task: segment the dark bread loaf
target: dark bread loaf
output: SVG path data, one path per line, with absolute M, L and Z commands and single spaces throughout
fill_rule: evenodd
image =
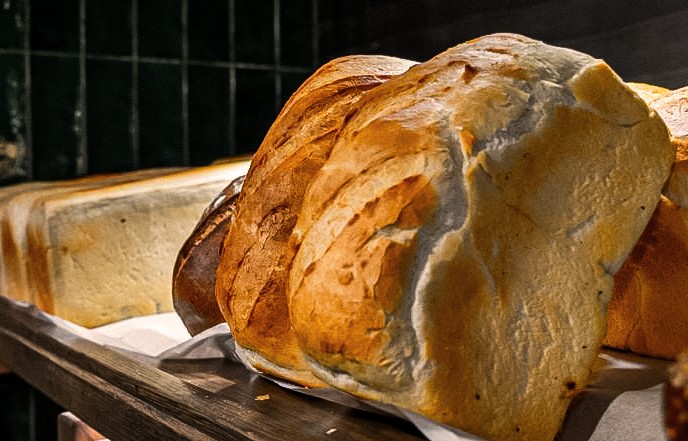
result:
M 217 302 L 215 294 L 215 272 L 218 266 L 221 248 L 234 213 L 235 204 L 244 180 L 242 175 L 229 184 L 207 208 L 191 234 L 182 247 L 177 257 L 174 268 L 172 292 L 174 309 L 180 317 L 191 335 L 196 335 L 209 328 L 225 321 Z

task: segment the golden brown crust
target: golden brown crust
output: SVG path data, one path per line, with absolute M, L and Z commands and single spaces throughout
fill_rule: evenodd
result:
M 391 75 L 361 74 L 371 58 L 344 59 L 327 66 L 303 85 L 286 105 L 255 156 L 228 232 L 217 273 L 216 296 L 237 341 L 240 356 L 255 368 L 306 385 L 321 384 L 318 379 L 358 396 L 393 404 L 490 439 L 553 439 L 573 394 L 584 385 L 604 335 L 604 310 L 612 289 L 612 278 L 642 232 L 657 201 L 675 155 L 664 123 L 604 63 L 583 54 L 546 45 L 519 35 L 492 35 L 456 47 L 410 70 L 406 61 Z
M 369 201 L 351 217 L 345 229 L 330 245 L 330 251 L 305 269 L 304 279 L 308 281 L 295 289 L 292 299 L 291 324 L 298 332 L 300 348 L 324 366 L 356 373 L 365 379 L 369 363 L 400 362 L 403 357 L 386 353 L 400 329 L 409 326 L 400 320 L 396 326 L 389 326 L 389 318 L 400 313 L 405 287 L 411 282 L 404 275 L 409 274 L 418 245 L 414 237 L 400 244 L 392 234 L 370 237 L 382 229 L 415 231 L 433 214 L 437 196 L 424 176 L 414 175 L 403 179 Z M 412 378 L 402 369 L 392 369 L 391 380 L 382 382 L 379 375 L 371 376 L 367 382 L 386 388 L 385 383 L 393 383 L 399 388 L 410 385 Z
M 452 49 L 368 92 L 358 103 L 341 131 L 329 157 L 307 191 L 292 237 L 302 243 L 292 263 L 289 283 L 291 323 L 315 373 L 329 383 L 361 397 L 388 402 L 491 439 L 553 439 L 571 396 L 584 385 L 604 334 L 604 307 L 611 293 L 612 278 L 639 237 L 651 214 L 640 207 L 655 205 L 675 154 L 662 121 L 603 63 L 574 52 L 550 47 L 519 36 L 495 34 Z M 397 214 L 403 211 L 425 214 L 402 226 Z M 397 280 L 390 279 L 389 268 L 396 268 Z M 330 333 L 320 328 L 336 322 Z
M 605 344 L 614 348 L 630 350 L 637 353 L 651 356 L 672 359 L 688 346 L 688 297 L 686 289 L 688 280 L 688 211 L 663 197 L 639 241 L 615 278 L 614 292 L 607 312 L 608 326 Z
M 376 56 L 352 56 L 332 61 L 321 68 L 294 93 L 278 117 L 255 155 L 242 192 L 237 201 L 236 218 L 229 228 L 217 273 L 216 295 L 221 309 L 229 324 L 238 345 L 257 356 L 251 362 L 257 369 L 278 374 L 277 368 L 292 369 L 290 379 L 310 385 L 321 384 L 305 368 L 301 353 L 291 331 L 286 295 L 288 272 L 297 243 L 289 243 L 289 238 L 300 209 L 302 197 L 309 183 L 325 161 L 350 108 L 364 93 L 405 70 L 414 63 L 405 60 Z
M 626 84 L 628 84 L 643 100 L 649 104 L 656 99 L 661 97 L 665 95 L 671 91 L 666 88 L 650 84 L 644 83 L 630 82 Z

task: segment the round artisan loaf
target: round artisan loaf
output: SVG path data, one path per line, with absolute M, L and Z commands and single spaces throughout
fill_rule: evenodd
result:
M 222 312 L 229 324 L 237 344 L 237 352 L 246 364 L 259 370 L 310 386 L 322 385 L 309 371 L 303 360 L 290 327 L 287 307 L 286 286 L 289 268 L 294 250 L 288 240 L 298 214 L 305 189 L 326 159 L 350 108 L 367 92 L 408 69 L 414 63 L 401 59 L 379 56 L 351 56 L 332 61 L 321 68 L 308 79 L 288 101 L 253 158 L 243 189 L 236 203 L 236 215 L 229 228 L 217 272 L 216 295 Z
M 174 266 L 172 292 L 174 308 L 191 335 L 196 335 L 209 328 L 225 321 L 224 317 L 220 311 L 215 294 L 215 272 L 218 267 L 221 247 L 234 214 L 235 204 L 245 178 L 241 176 L 230 183 L 207 208 L 179 252 Z
M 300 245 L 292 263 L 288 288 L 292 330 L 314 373 L 328 384 L 365 398 L 390 403 L 490 439 L 552 440 L 573 394 L 585 384 L 605 333 L 605 307 L 611 295 L 613 278 L 647 224 L 675 156 L 664 122 L 604 63 L 583 54 L 514 35 L 503 34 L 488 36 L 457 46 L 369 91 L 352 108 L 326 161 L 306 191 L 292 240 Z
M 608 309 L 608 328 L 604 344 L 610 347 L 632 351 L 644 355 L 672 359 L 688 347 L 688 87 L 648 99 L 650 105 L 664 120 L 677 147 L 676 159 L 664 189 L 665 197 L 660 202 L 638 243 L 615 278 L 613 293 Z

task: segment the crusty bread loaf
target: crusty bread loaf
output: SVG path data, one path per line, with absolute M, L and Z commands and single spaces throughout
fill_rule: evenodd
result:
M 242 191 L 236 202 L 236 215 L 229 228 L 217 273 L 217 300 L 235 338 L 238 352 L 247 364 L 259 370 L 277 375 L 305 385 L 314 386 L 322 384 L 307 371 L 291 330 L 287 308 L 286 287 L 289 267 L 294 249 L 288 240 L 300 208 L 301 200 L 307 186 L 328 156 L 332 145 L 339 135 L 339 129 L 347 120 L 347 115 L 363 95 L 414 64 L 409 61 L 379 56 L 352 56 L 335 60 L 322 67 L 299 88 L 286 104 L 255 154 Z
M 216 299 L 215 290 L 216 279 L 215 274 L 219 261 L 221 247 L 234 214 L 235 204 L 245 177 L 241 176 L 230 183 L 206 209 L 196 226 L 180 250 L 174 265 L 172 291 L 174 308 L 191 335 L 196 335 L 209 328 L 225 321 Z
M 649 221 L 675 154 L 664 123 L 604 63 L 582 54 L 513 35 L 492 35 L 460 45 L 369 91 L 352 107 L 328 158 L 307 189 L 292 239 L 300 244 L 291 266 L 288 288 L 292 330 L 314 373 L 327 383 L 362 397 L 390 403 L 490 439 L 553 439 L 572 395 L 585 384 L 605 331 L 604 309 L 612 291 L 612 279 Z
M 616 276 L 612 298 L 608 308 L 608 329 L 604 344 L 614 348 L 628 350 L 645 355 L 672 359 L 688 347 L 688 87 L 674 91 L 668 91 L 657 98 L 649 98 L 649 104 L 664 120 L 677 147 L 676 159 L 664 189 L 664 196 L 634 250 Z
M 245 173 L 248 165 L 244 163 L 202 167 L 185 170 L 149 170 L 42 185 L 40 189 L 21 191 L 4 202 L 3 209 L 3 265 L 7 268 L 25 268 L 24 276 L 14 281 L 19 289 L 10 288 L 4 295 L 32 302 L 45 311 L 84 326 L 91 327 L 134 316 L 172 310 L 170 287 L 174 262 L 179 248 L 208 203 L 231 179 Z

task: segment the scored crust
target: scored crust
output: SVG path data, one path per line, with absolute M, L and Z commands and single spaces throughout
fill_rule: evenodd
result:
M 292 263 L 289 284 L 289 309 L 293 330 L 314 372 L 328 383 L 362 397 L 391 403 L 490 439 L 553 439 L 573 393 L 584 386 L 605 332 L 604 309 L 611 294 L 612 279 L 648 222 L 675 154 L 664 123 L 602 62 L 577 52 L 549 46 L 523 37 L 503 34 L 489 36 L 455 47 L 368 92 L 356 105 L 342 129 L 330 155 L 306 193 L 292 238 L 301 243 Z
M 297 243 L 289 243 L 289 237 L 299 212 L 303 193 L 329 154 L 330 149 L 350 109 L 365 93 L 406 70 L 415 63 L 405 60 L 380 56 L 349 56 L 332 61 L 321 68 L 301 86 L 289 100 L 269 131 L 254 157 L 242 191 L 236 203 L 236 214 L 227 234 L 217 272 L 216 295 L 222 312 L 228 322 L 237 343 L 248 354 L 253 354 L 248 363 L 256 369 L 282 377 L 288 372 L 288 379 L 311 386 L 323 384 L 308 371 L 290 328 L 286 292 L 289 266 Z

